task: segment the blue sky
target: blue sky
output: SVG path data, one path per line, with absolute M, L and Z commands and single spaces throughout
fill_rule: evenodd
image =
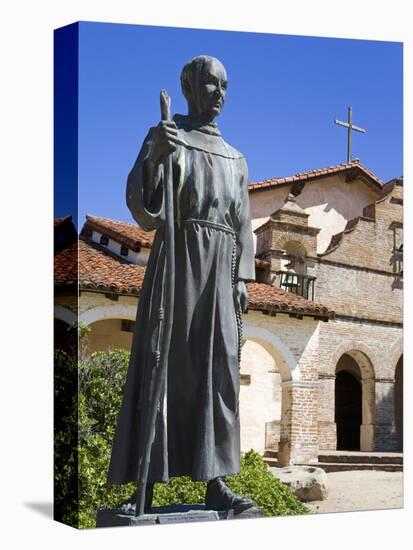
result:
M 402 175 L 402 43 L 324 38 L 97 23 L 80 23 L 79 39 L 79 225 L 90 214 L 128 221 L 133 221 L 125 203 L 126 179 L 148 129 L 159 122 L 159 90 L 166 88 L 172 98 L 172 112 L 186 114 L 186 104 L 180 90 L 179 77 L 183 64 L 196 55 L 207 54 L 219 58 L 227 69 L 229 84 L 225 107 L 217 122 L 225 140 L 244 153 L 248 162 L 251 182 L 346 162 L 347 131 L 333 123 L 335 117 L 346 121 L 348 105 L 353 106 L 353 123 L 366 129 L 366 134 L 353 133 L 353 155 L 384 181 Z

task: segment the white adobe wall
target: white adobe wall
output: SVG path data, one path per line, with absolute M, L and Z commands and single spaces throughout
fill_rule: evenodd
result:
M 371 190 L 359 180 L 346 184 L 344 173 L 340 173 L 329 177 L 307 183 L 301 193 L 296 200 L 298 205 L 309 214 L 308 225 L 314 227 L 321 228 L 317 238 L 317 252 L 320 253 L 325 251 L 333 235 L 343 231 L 348 221 L 362 214 L 363 208 L 376 200 L 378 195 Z M 267 190 L 250 192 L 250 199 L 253 230 L 263 224 L 273 212 L 281 208 L 289 192 L 290 186 Z
M 122 245 L 115 240 L 109 237 L 108 245 L 104 245 L 112 252 L 132 263 L 145 266 L 147 263 L 149 258 L 150 250 L 149 248 L 141 248 L 140 252 L 135 252 L 129 248 L 128 255 L 126 256 L 121 255 L 121 247 Z M 100 245 L 100 240 L 102 233 L 94 230 L 92 236 L 92 241 Z

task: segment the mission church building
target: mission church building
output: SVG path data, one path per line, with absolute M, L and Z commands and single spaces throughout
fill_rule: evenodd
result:
M 403 179 L 395 179 L 385 184 L 356 160 L 345 164 L 251 184 L 249 188 L 256 253 L 256 282 L 249 284 L 249 310 L 243 317 L 240 405 L 242 450 L 255 449 L 280 465 L 317 463 L 337 451 L 402 452 L 403 408 L 402 402 L 403 382 L 402 307 L 403 283 Z M 81 321 L 91 327 L 88 344 L 88 352 L 122 347 L 129 350 L 139 296 L 154 234 L 145 232 L 137 225 L 89 215 L 85 221 L 78 241 L 70 217 L 55 219 L 55 346 L 64 345 L 62 335 L 67 324 Z

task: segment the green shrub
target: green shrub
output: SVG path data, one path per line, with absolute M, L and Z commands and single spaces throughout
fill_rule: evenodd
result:
M 111 453 L 112 441 L 120 408 L 129 358 L 129 354 L 124 349 L 107 352 L 97 352 L 77 365 L 79 397 L 65 393 L 64 386 L 75 389 L 73 375 L 75 366 L 68 356 L 57 354 L 58 359 L 55 374 L 56 397 L 62 399 L 64 414 L 56 426 L 56 466 L 55 470 L 56 502 L 60 503 L 62 511 L 62 521 L 81 528 L 95 527 L 97 508 L 114 508 L 135 490 L 134 484 L 108 486 L 106 482 Z M 307 513 L 308 509 L 296 499 L 289 489 L 273 476 L 259 454 L 252 450 L 241 457 L 241 470 L 239 476 L 226 477 L 226 482 L 235 493 L 251 498 L 256 506 L 262 507 L 266 516 L 301 514 Z M 158 506 L 181 503 L 203 503 L 206 483 L 194 482 L 187 477 L 172 478 L 168 483 L 155 484 L 153 505 Z M 77 453 L 72 441 L 77 428 Z M 62 371 L 65 361 L 67 369 Z M 77 504 L 77 485 L 79 490 Z M 73 505 L 67 503 L 68 498 Z
M 249 450 L 241 459 L 241 467 L 239 476 L 226 477 L 227 485 L 237 494 L 251 498 L 255 505 L 262 508 L 265 516 L 294 515 L 308 513 L 309 509 L 296 498 L 288 487 L 275 478 L 264 461 L 260 454 L 253 450 Z
M 96 352 L 79 365 L 79 500 L 80 528 L 95 527 L 97 508 L 112 508 L 117 506 L 119 502 L 129 497 L 135 488 L 133 484 L 108 486 L 106 480 L 110 460 L 112 443 L 122 399 L 123 389 L 130 354 L 121 349 L 108 352 Z

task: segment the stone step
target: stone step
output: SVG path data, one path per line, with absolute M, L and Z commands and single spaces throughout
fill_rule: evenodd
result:
M 348 462 L 350 463 L 341 462 L 317 462 L 319 463 L 311 464 L 311 466 L 322 468 L 325 472 L 333 472 L 357 470 L 373 470 L 380 471 L 399 472 L 403 471 L 403 464 L 391 463 L 365 463 L 367 462 L 358 463 Z M 264 462 L 270 467 L 279 467 L 277 458 L 264 457 Z M 297 464 L 297 466 L 308 466 L 308 464 Z
M 386 471 L 389 472 L 403 472 L 403 464 L 397 464 L 385 463 L 381 464 L 375 463 L 374 464 L 368 463 L 340 463 L 334 462 L 330 463 L 326 462 L 320 462 L 314 465 L 321 468 L 326 472 L 337 472 L 341 471 L 362 470 Z
M 265 449 L 264 454 L 264 458 L 268 457 L 269 458 L 278 458 L 278 452 L 277 450 L 269 449 Z
M 328 451 L 319 455 L 318 462 L 312 465 L 323 469 L 327 472 L 357 470 L 367 470 L 388 471 L 392 472 L 403 471 L 403 453 L 364 452 L 338 451 Z M 264 454 L 263 459 L 266 464 L 271 467 L 279 467 L 278 462 L 278 452 L 267 448 Z
M 332 463 L 337 463 L 360 464 L 364 463 L 369 464 L 396 464 L 403 465 L 403 453 L 397 453 L 373 452 L 343 451 L 325 451 L 319 453 L 318 460 L 319 462 Z

